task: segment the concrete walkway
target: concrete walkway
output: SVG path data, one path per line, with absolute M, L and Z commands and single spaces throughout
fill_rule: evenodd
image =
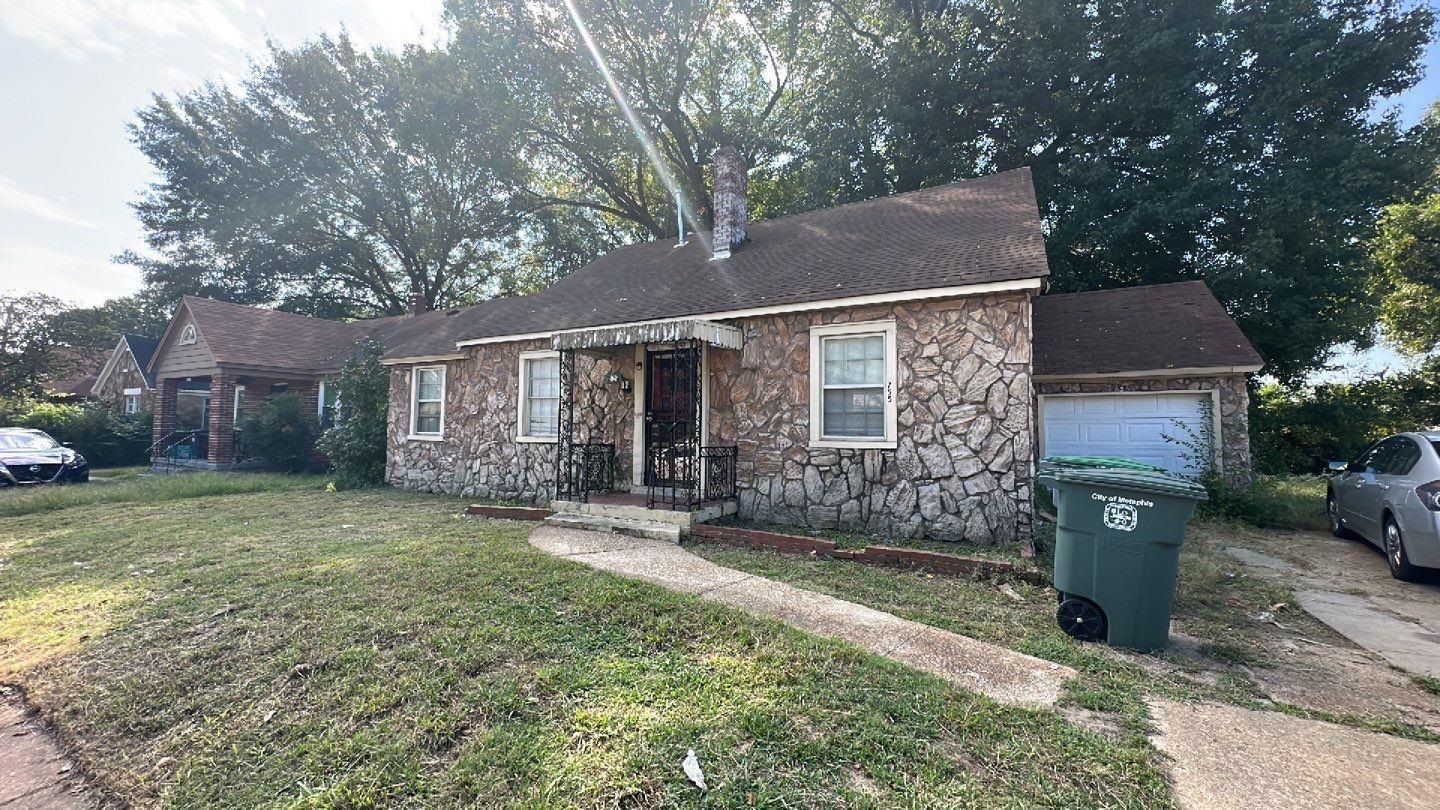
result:
M 79 772 L 45 731 L 28 717 L 15 696 L 0 692 L 0 808 L 34 810 L 70 810 L 100 806 L 79 776 Z
M 1063 683 L 1077 673 L 1070 668 L 839 599 L 720 566 L 696 556 L 671 542 L 546 526 L 534 530 L 529 542 L 543 551 L 597 568 L 725 604 L 756 615 L 772 618 L 813 633 L 845 641 L 1007 703 L 1050 706 L 1057 702 Z
M 1171 758 L 1170 770 L 1176 803 L 1183 808 L 1434 808 L 1440 791 L 1440 746 L 1276 713 L 1254 711 L 1232 706 L 1151 700 L 1148 706 L 1159 734 L 1152 738 L 1156 746 Z

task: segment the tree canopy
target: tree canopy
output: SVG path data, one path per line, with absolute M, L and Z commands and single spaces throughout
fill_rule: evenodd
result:
M 151 285 L 326 315 L 398 312 L 416 291 L 427 304 L 444 305 L 534 288 L 623 241 L 674 236 L 674 203 L 657 161 L 707 226 L 712 151 L 732 143 L 752 161 L 752 210 L 772 217 L 1031 165 L 1036 177 L 1055 288 L 1077 290 L 1187 279 L 1207 280 L 1279 376 L 1293 379 L 1323 364 L 1333 344 L 1365 340 L 1378 315 L 1369 245 L 1381 208 L 1417 185 L 1435 150 L 1376 104 L 1413 85 L 1436 18 L 1428 7 L 1392 0 L 1201 0 L 1066 2 L 1062 0 L 789 0 L 693 0 L 677 3 L 648 0 L 449 0 L 449 39 L 439 47 L 358 53 L 342 36 L 272 53 L 238 89 L 211 87 L 175 99 L 157 98 L 136 123 L 135 138 L 163 178 L 137 205 L 155 255 L 141 260 Z

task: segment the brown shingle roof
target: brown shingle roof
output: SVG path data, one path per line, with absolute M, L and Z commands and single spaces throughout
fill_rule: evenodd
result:
M 1191 281 L 1084 293 L 1045 295 L 1034 299 L 1034 375 L 1047 376 L 1162 370 L 1166 369 L 1259 366 L 1263 362 L 1240 329 L 1203 282 Z
M 336 368 L 353 347 L 372 330 L 365 322 L 349 323 L 319 319 L 281 311 L 224 302 L 186 295 L 181 301 L 190 311 L 217 364 L 242 365 L 305 373 L 316 373 Z
M 1000 174 L 749 224 L 749 241 L 728 259 L 713 261 L 699 238 L 678 249 L 672 239 L 620 247 L 535 295 L 487 302 L 449 314 L 420 316 L 435 332 L 411 324 L 385 331 L 386 357 L 412 357 L 454 352 L 454 341 L 695 315 L 846 297 L 1042 277 L 1049 271 L 1030 171 L 1022 168 Z

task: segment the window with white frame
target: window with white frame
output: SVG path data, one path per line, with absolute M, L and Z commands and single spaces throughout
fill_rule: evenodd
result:
M 178 342 L 182 345 L 187 345 L 197 343 L 197 332 L 194 324 L 187 324 L 183 329 Z
M 445 386 L 445 366 L 440 366 L 415 367 L 412 379 L 411 435 L 419 437 L 438 437 L 442 435 Z
M 123 393 L 123 413 L 128 414 L 136 414 L 140 412 L 141 400 L 141 393 L 140 389 L 125 389 Z
M 893 446 L 896 441 L 896 405 L 895 398 L 896 364 L 895 322 L 873 322 L 815 327 L 811 329 L 811 444 L 817 446 L 861 447 Z
M 554 441 L 558 434 L 558 417 L 560 386 L 558 353 L 551 351 L 521 352 L 519 371 L 520 388 L 518 409 L 519 419 L 517 435 L 520 440 L 543 441 Z
M 233 404 L 232 423 L 238 427 L 243 423 L 246 390 L 246 386 L 242 384 L 237 384 L 234 389 L 234 399 Z
M 334 426 L 339 413 L 340 403 L 338 388 L 334 380 L 328 380 L 322 379 L 319 384 L 318 409 L 317 415 L 321 426 L 327 428 Z

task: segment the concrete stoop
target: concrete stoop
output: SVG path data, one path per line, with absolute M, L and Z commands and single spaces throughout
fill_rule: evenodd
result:
M 664 521 L 647 520 L 591 514 L 558 512 L 542 521 L 547 525 L 563 528 L 603 532 L 664 541 L 678 544 L 681 540 L 683 529 L 679 523 Z

